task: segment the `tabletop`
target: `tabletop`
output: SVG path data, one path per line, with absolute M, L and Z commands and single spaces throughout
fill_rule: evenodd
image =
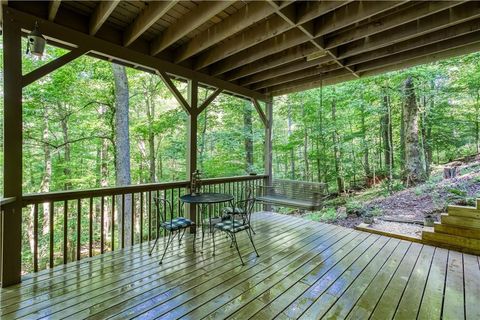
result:
M 229 194 L 219 193 L 203 193 L 194 195 L 190 194 L 181 195 L 180 200 L 185 203 L 198 204 L 210 204 L 226 202 L 234 200 L 233 196 Z

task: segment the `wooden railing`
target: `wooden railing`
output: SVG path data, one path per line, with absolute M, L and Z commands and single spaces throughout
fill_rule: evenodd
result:
M 180 195 L 188 193 L 189 181 L 170 182 L 74 191 L 66 191 L 24 195 L 22 199 L 24 208 L 23 217 L 23 242 L 22 269 L 23 273 L 33 272 L 78 260 L 155 239 L 157 235 L 154 197 L 162 197 L 171 201 L 175 216 L 189 216 L 180 200 Z M 264 185 L 268 177 L 264 175 L 206 179 L 202 180 L 204 192 L 222 192 L 232 194 L 237 197 L 241 196 L 242 190 L 248 186 L 256 187 Z M 216 215 L 221 213 L 222 205 L 214 205 L 208 209 Z
M 4 246 L 3 243 L 3 237 L 2 233 L 4 229 L 3 228 L 3 215 L 5 214 L 9 214 L 9 210 L 11 213 L 11 204 L 12 204 L 16 201 L 16 197 L 9 197 L 7 198 L 0 198 L 0 281 L 3 279 L 1 279 L 3 264 L 3 263 L 2 259 L 3 255 L 2 251 Z

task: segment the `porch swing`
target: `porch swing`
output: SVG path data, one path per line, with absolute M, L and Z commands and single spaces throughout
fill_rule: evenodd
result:
M 301 181 L 282 179 L 273 179 L 271 186 L 260 186 L 257 194 L 256 201 L 267 204 L 313 211 L 321 209 L 323 205 L 323 200 L 328 196 L 326 192 L 326 186 L 324 183 Z M 320 102 L 319 108 L 323 108 L 323 79 L 320 79 L 320 90 L 319 94 Z

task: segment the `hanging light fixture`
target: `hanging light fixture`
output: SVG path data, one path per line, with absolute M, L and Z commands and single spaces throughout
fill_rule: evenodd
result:
M 46 41 L 42 34 L 40 32 L 38 26 L 38 21 L 36 21 L 34 30 L 30 32 L 30 33 L 27 37 L 27 54 L 31 54 L 35 56 L 42 57 L 44 52 Z

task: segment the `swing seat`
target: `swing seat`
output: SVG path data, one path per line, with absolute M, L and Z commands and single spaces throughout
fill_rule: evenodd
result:
M 256 200 L 260 202 L 281 206 L 296 208 L 313 211 L 320 209 L 322 206 L 323 200 L 327 197 L 326 192 L 325 184 L 321 183 L 277 179 L 273 181 L 271 186 L 260 186 L 259 195 Z

